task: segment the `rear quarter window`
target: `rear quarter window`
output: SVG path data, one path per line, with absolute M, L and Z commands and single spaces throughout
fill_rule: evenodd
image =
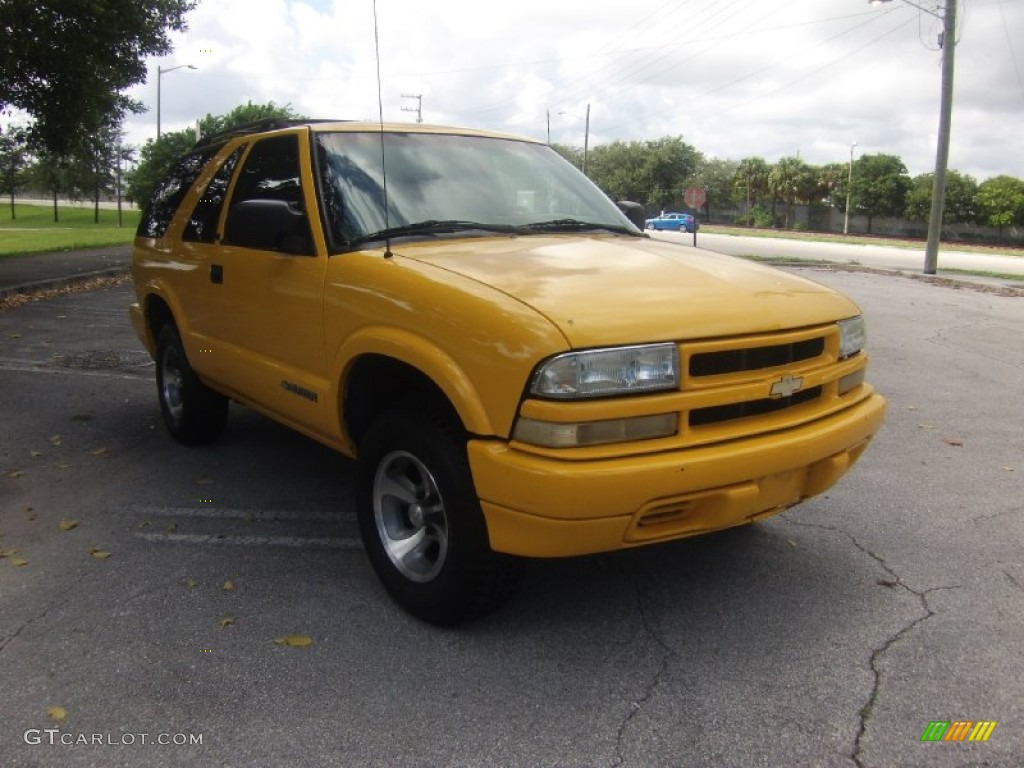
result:
M 137 237 L 158 238 L 163 236 L 182 200 L 206 164 L 217 151 L 220 146 L 210 146 L 190 153 L 181 158 L 170 173 L 157 187 L 141 219 L 136 233 Z

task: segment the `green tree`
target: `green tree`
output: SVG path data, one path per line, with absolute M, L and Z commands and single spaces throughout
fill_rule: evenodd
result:
M 148 140 L 139 152 L 139 163 L 126 177 L 128 199 L 144 206 L 149 200 L 156 185 L 165 178 L 179 158 L 191 149 L 196 142 L 196 133 L 191 127 L 180 131 L 163 133 L 159 139 Z M 258 120 L 269 118 L 302 119 L 303 117 L 292 110 L 290 105 L 279 106 L 272 101 L 265 104 L 248 103 L 237 107 L 225 115 L 216 116 L 208 114 L 199 121 L 201 134 L 207 136 Z
M 948 225 L 955 223 L 977 223 L 980 218 L 977 199 L 979 185 L 973 177 L 949 169 L 946 176 L 946 183 L 944 199 L 943 224 Z M 904 215 L 912 221 L 926 222 L 930 219 L 934 178 L 934 173 L 926 173 L 914 177 L 906 199 Z
M 867 232 L 871 233 L 873 218 L 879 216 L 901 216 L 904 212 L 907 194 L 911 186 L 911 181 L 905 166 L 899 157 L 885 154 L 861 155 L 854 163 L 851 190 L 851 210 L 868 217 Z
M 734 182 L 736 189 L 744 194 L 748 211 L 762 200 L 769 192 L 768 179 L 771 168 L 763 158 L 753 156 L 742 159 L 738 165 Z
M 844 163 L 830 163 L 815 168 L 816 185 L 817 187 L 814 201 L 824 203 L 836 208 L 845 213 L 845 194 L 848 181 L 849 169 L 848 165 Z
M 109 125 L 96 134 L 86 137 L 72 161 L 68 181 L 71 195 L 80 198 L 90 198 L 94 203 L 94 223 L 99 223 L 99 206 L 101 195 L 114 192 L 117 179 L 118 167 L 121 155 L 120 150 L 123 134 L 118 126 Z
M 24 129 L 16 127 L 10 127 L 5 134 L 0 128 L 0 193 L 10 193 L 10 216 L 12 220 L 16 219 L 15 202 L 15 191 L 27 182 L 26 170 L 29 164 L 29 156 L 27 144 L 27 136 Z
M 50 193 L 52 197 L 53 209 L 53 219 L 55 223 L 59 222 L 58 195 L 70 187 L 69 181 L 71 161 L 69 157 L 49 152 L 41 149 L 35 156 L 35 161 L 28 171 L 33 186 Z
M 980 184 L 978 189 L 977 200 L 981 215 L 985 223 L 998 228 L 1000 238 L 1004 227 L 1024 224 L 1024 181 L 1007 175 L 1001 175 L 987 179 Z
M 785 224 L 787 228 L 791 227 L 795 203 L 802 201 L 806 202 L 814 194 L 815 178 L 813 168 L 798 157 L 791 156 L 782 158 L 771 168 L 768 177 L 768 188 L 776 198 L 786 203 L 786 211 Z
M 705 201 L 704 210 L 709 220 L 712 215 L 712 206 L 720 207 L 729 205 L 734 202 L 734 180 L 736 176 L 738 165 L 736 161 L 724 160 L 716 158 L 703 158 L 700 162 L 695 173 L 684 181 L 684 187 L 697 187 L 705 189 Z
M 127 112 L 142 112 L 142 105 L 121 93 L 128 87 L 146 80 L 145 58 L 167 54 L 172 48 L 167 32 L 185 30 L 185 14 L 196 6 L 196 0 L 91 0 L 87 2 L 64 0 L 1 0 L 0 5 L 0 27 L 5 44 L 0 49 L 0 111 L 11 106 L 28 112 L 35 120 L 31 130 L 35 144 L 58 156 L 73 153 L 82 138 L 98 133 L 106 125 L 119 123 Z
M 582 148 L 564 144 L 555 143 L 550 146 L 566 160 L 578 168 L 581 168 L 583 152 Z
M 590 150 L 588 161 L 588 173 L 592 180 L 611 197 L 618 200 L 626 199 L 644 204 L 649 210 L 677 206 L 681 203 L 684 180 L 695 172 L 701 157 L 697 150 L 677 136 L 648 141 L 616 142 L 595 147 Z

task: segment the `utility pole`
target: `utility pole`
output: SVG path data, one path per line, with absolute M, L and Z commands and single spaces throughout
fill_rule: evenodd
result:
M 416 107 L 410 107 L 402 106 L 400 109 L 405 112 L 415 112 L 417 115 L 416 123 L 422 123 L 422 94 L 406 94 L 404 93 L 400 95 L 405 99 L 416 99 L 417 103 Z
M 950 139 L 953 84 L 957 0 L 946 0 L 941 43 L 943 54 L 940 117 L 931 208 L 925 258 L 924 273 L 934 275 L 936 271 L 945 200 L 945 191 Z
M 585 130 L 585 139 L 582 172 L 586 175 L 587 170 L 588 148 L 589 144 L 590 122 L 590 114 L 591 106 L 588 102 L 586 111 Z
M 939 42 L 942 53 L 940 118 L 939 123 L 933 188 L 924 266 L 924 273 L 934 275 L 937 269 L 937 262 L 945 200 L 945 183 L 948 162 L 953 92 L 957 0 L 946 0 L 942 15 L 912 0 L 901 0 L 907 4 L 942 21 L 943 27 Z M 869 4 L 875 6 L 887 3 L 893 0 L 869 0 Z

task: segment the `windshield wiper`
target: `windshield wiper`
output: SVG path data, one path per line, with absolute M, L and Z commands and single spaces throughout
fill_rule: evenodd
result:
M 381 230 L 355 239 L 349 244 L 358 245 L 369 242 L 391 238 L 426 235 L 435 235 L 474 230 L 510 234 L 515 231 L 513 227 L 506 225 L 500 225 L 461 220 L 426 220 L 420 222 Z
M 603 230 L 619 234 L 637 234 L 626 227 L 620 225 L 588 222 L 570 218 L 563 218 L 547 221 L 537 222 L 516 227 L 516 231 L 535 232 L 576 232 L 594 230 Z

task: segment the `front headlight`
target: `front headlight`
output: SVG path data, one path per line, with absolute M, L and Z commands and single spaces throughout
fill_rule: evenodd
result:
M 629 394 L 637 394 L 677 389 L 679 381 L 678 351 L 674 343 L 589 350 L 558 355 L 538 367 L 533 376 L 530 387 L 531 394 L 544 398 L 574 399 Z
M 862 316 L 858 316 L 838 321 L 840 333 L 840 343 L 839 358 L 844 359 L 860 352 L 866 344 L 866 327 Z

